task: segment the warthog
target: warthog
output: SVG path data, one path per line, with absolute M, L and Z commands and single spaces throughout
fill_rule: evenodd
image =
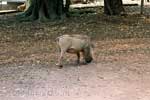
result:
M 80 61 L 80 53 L 84 54 L 83 55 L 83 57 L 85 61 L 85 63 L 89 63 L 93 60 L 92 53 L 91 48 L 92 50 L 93 45 L 92 45 L 89 37 L 85 35 L 63 35 L 61 36 L 56 39 L 59 46 L 60 52 L 60 56 L 58 60 L 58 63 L 56 65 L 60 67 L 62 67 L 62 59 L 64 55 L 66 52 L 69 53 L 73 53 L 77 55 L 77 62 L 79 65 Z

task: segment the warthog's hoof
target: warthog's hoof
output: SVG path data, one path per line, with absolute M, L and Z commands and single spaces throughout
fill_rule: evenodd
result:
M 64 65 L 58 64 L 55 65 L 57 66 L 61 69 L 63 66 Z

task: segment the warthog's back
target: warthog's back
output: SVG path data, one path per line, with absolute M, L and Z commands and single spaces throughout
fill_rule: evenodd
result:
M 83 48 L 89 46 L 90 42 L 90 38 L 88 36 L 84 35 L 65 35 L 58 37 L 58 41 L 59 39 L 58 43 L 61 48 L 68 49 L 82 50 Z
M 62 60 L 65 53 L 66 52 L 71 53 L 75 53 L 77 56 L 77 62 L 79 65 L 80 59 L 80 55 L 81 51 L 85 62 L 86 63 L 90 63 L 93 59 L 91 49 L 91 42 L 89 37 L 85 35 L 63 35 L 57 38 L 57 42 L 60 48 L 60 56 L 58 62 L 58 64 L 57 65 L 61 67 L 62 67 Z

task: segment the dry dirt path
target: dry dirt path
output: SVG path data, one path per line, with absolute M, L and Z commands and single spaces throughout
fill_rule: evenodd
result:
M 57 67 L 52 67 L 48 65 L 35 65 L 25 64 L 20 66 L 16 65 L 0 66 L 0 100 L 73 100 L 129 100 L 149 100 L 150 96 L 150 61 L 149 57 L 139 55 L 136 60 L 131 59 L 131 60 L 120 61 L 104 63 L 103 62 L 99 63 L 92 63 L 88 65 L 74 66 L 66 66 L 62 69 L 58 69 Z M 139 60 L 142 58 L 144 60 Z

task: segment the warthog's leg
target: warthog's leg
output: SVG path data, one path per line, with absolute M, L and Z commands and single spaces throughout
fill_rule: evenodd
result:
M 80 52 L 77 52 L 77 64 L 81 63 L 80 62 Z
M 60 67 L 63 67 L 62 62 L 63 56 L 65 53 L 65 51 L 61 50 L 60 56 L 58 60 L 58 63 L 56 65 Z

